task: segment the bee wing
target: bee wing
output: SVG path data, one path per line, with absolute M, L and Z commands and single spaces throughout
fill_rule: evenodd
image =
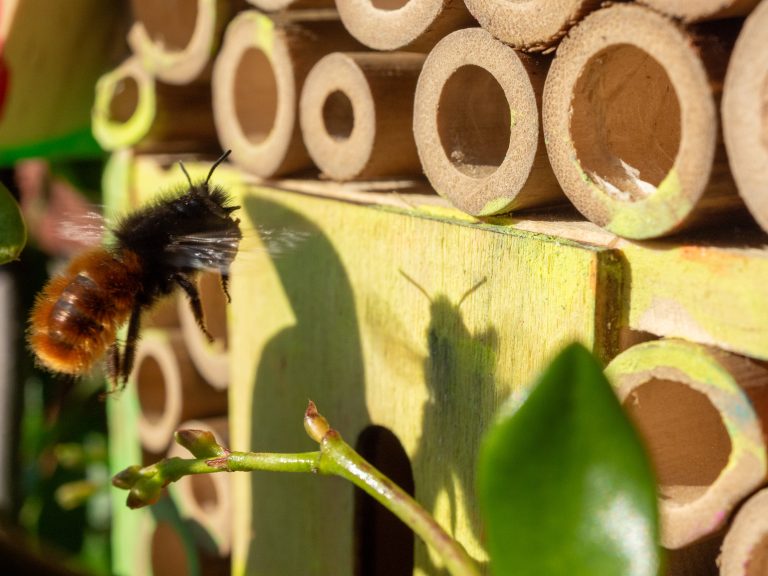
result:
M 202 232 L 193 234 L 175 235 L 166 248 L 169 262 L 176 266 L 219 272 L 227 272 L 236 256 L 240 260 L 246 260 L 256 252 L 266 252 L 273 258 L 289 253 L 301 244 L 310 235 L 305 232 L 286 229 L 269 229 L 260 227 L 256 230 L 243 230 L 240 235 L 231 231 Z M 261 243 L 261 248 L 240 249 L 240 243 L 242 239 L 259 236 Z
M 105 235 L 109 228 L 107 221 L 101 213 L 92 209 L 91 211 L 74 213 L 66 212 L 62 215 L 58 228 L 58 235 L 61 239 L 66 241 L 75 242 L 84 246 L 92 247 L 101 245 Z

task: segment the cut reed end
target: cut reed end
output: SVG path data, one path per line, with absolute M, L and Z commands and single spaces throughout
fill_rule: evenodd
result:
M 570 0 L 554 2 L 543 0 L 531 0 L 523 2 L 511 2 L 507 0 L 466 0 L 465 2 L 470 12 L 486 30 L 492 33 L 495 37 L 517 49 L 529 51 L 543 51 L 557 44 L 570 28 L 590 12 L 600 6 L 600 0 Z
M 197 283 L 207 329 L 214 338 L 214 342 L 209 342 L 196 323 L 187 298 L 181 297 L 177 299 L 177 310 L 181 326 L 181 333 L 191 359 L 198 372 L 214 388 L 224 390 L 229 384 L 227 300 L 222 288 L 220 274 L 205 272 L 200 275 Z
M 303 89 L 300 104 L 302 134 L 309 153 L 316 165 L 329 177 L 336 180 L 369 179 L 416 175 L 422 173 L 412 133 L 413 100 L 417 78 L 424 60 L 424 55 L 409 53 L 334 53 L 325 57 L 316 64 L 308 76 Z
M 768 232 L 768 51 L 765 46 L 768 35 L 768 2 L 763 2 L 747 19 L 735 44 L 728 67 L 723 94 L 722 105 L 723 130 L 730 166 L 740 194 L 754 217 L 763 229 Z
M 249 11 L 239 15 L 228 27 L 222 47 L 214 65 L 212 86 L 213 90 L 213 106 L 216 128 L 222 148 L 232 149 L 231 159 L 243 168 L 259 176 L 268 177 L 309 166 L 309 159 L 302 143 L 293 140 L 294 128 L 298 129 L 295 107 L 297 97 L 293 66 L 288 49 L 282 36 L 268 17 Z
M 768 389 L 768 370 L 758 363 L 697 344 L 672 339 L 649 342 L 632 347 L 615 358 L 605 371 L 616 386 L 619 397 L 645 439 L 659 482 L 659 501 L 662 529 L 662 543 L 666 548 L 677 549 L 716 533 L 724 524 L 735 506 L 765 480 L 767 472 L 766 447 L 759 410 Z
M 128 147 L 139 142 L 149 133 L 155 118 L 156 106 L 154 79 L 142 68 L 137 58 L 131 57 L 115 69 L 101 77 L 96 86 L 96 92 L 92 114 L 92 127 L 94 136 L 104 150 L 112 150 Z
M 213 107 L 217 130 L 222 148 L 231 149 L 233 161 L 245 170 L 262 177 L 278 176 L 311 167 L 312 163 L 302 140 L 298 116 L 298 100 L 306 77 L 313 65 L 325 55 L 332 52 L 360 49 L 360 45 L 345 32 L 339 20 L 333 15 L 319 14 L 286 16 L 273 20 L 256 11 L 247 11 L 238 15 L 228 27 L 222 48 L 214 64 L 213 79 Z
M 143 67 L 162 81 L 172 84 L 185 84 L 200 79 L 207 79 L 210 75 L 210 60 L 219 43 L 224 23 L 230 16 L 231 3 L 218 0 L 199 0 L 181 3 L 146 0 L 131 0 L 135 22 L 128 34 L 128 44 L 141 61 Z
M 593 13 L 573 29 L 559 47 L 545 85 L 543 110 L 545 139 L 553 169 L 564 191 L 579 210 L 592 221 L 621 236 L 638 239 L 657 237 L 675 232 L 696 222 L 696 208 L 708 185 L 718 138 L 718 126 L 715 101 L 705 65 L 691 39 L 671 20 L 646 8 L 627 4 L 613 6 Z M 733 193 L 726 188 L 722 197 L 724 208 L 733 204 Z
M 768 489 L 764 489 L 751 497 L 739 511 L 727 533 L 723 544 L 720 559 L 720 576 L 760 576 L 768 574 Z
M 641 2 L 657 10 L 688 22 L 696 21 L 735 17 L 748 15 L 752 9 L 759 4 L 760 0 L 638 0 Z
M 427 51 L 443 37 L 453 31 L 473 24 L 472 18 L 461 0 L 337 0 L 336 4 L 340 17 L 349 33 L 367 47 L 380 50 L 394 50 Z
M 479 27 L 454 32 L 442 40 L 427 57 L 417 85 L 414 108 L 414 131 L 418 150 L 424 171 L 437 192 L 448 199 L 458 208 L 470 214 L 482 216 L 550 203 L 563 198 L 549 167 L 540 134 L 539 97 L 548 62 L 518 54 Z
M 146 330 L 139 345 L 132 379 L 135 383 L 140 409 L 140 416 L 138 426 L 140 440 L 145 450 L 155 454 L 164 453 L 172 441 L 173 434 L 183 420 L 224 413 L 227 409 L 227 393 L 212 389 L 195 370 L 178 331 Z

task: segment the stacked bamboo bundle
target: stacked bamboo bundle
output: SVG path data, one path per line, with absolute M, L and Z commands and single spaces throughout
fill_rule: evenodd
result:
M 99 80 L 92 115 L 93 132 L 100 145 L 108 151 L 131 147 L 148 152 L 203 152 L 216 150 L 210 90 L 211 57 L 219 47 L 224 27 L 240 5 L 240 0 L 195 0 L 191 2 L 154 2 L 150 0 L 132 0 L 131 5 L 134 21 L 128 33 L 128 42 L 132 53 L 122 64 Z
M 585 217 L 619 236 L 635 239 L 657 238 L 699 226 L 713 227 L 743 219 L 747 206 L 764 228 L 768 219 L 761 189 L 768 173 L 763 131 L 761 72 L 768 64 L 760 38 L 765 29 L 765 1 L 741 30 L 741 19 L 755 9 L 756 1 L 624 4 L 603 8 L 593 0 L 515 3 L 467 0 L 466 7 L 455 3 L 338 1 L 335 12 L 327 1 L 269 2 L 226 0 L 199 0 L 182 5 L 133 1 L 136 21 L 128 36 L 134 55 L 99 83 L 93 129 L 105 149 L 133 146 L 146 151 L 207 151 L 218 147 L 232 149 L 232 160 L 246 171 L 263 178 L 285 177 L 318 167 L 326 178 L 338 181 L 419 178 L 423 172 L 435 190 L 464 212 L 480 217 L 571 202 Z M 469 29 L 475 17 L 482 27 Z M 722 96 L 722 129 L 718 106 Z
M 153 312 L 138 348 L 133 378 L 139 407 L 138 433 L 142 449 L 148 461 L 156 461 L 160 456 L 189 458 L 189 453 L 173 442 L 174 432 L 180 429 L 211 430 L 220 442 L 228 441 L 228 375 L 225 298 L 217 275 L 205 274 L 197 281 L 207 325 L 214 339 L 213 343 L 208 342 L 191 316 L 187 300 L 181 296 L 169 301 Z M 216 475 L 212 478 L 193 476 L 180 481 L 171 488 L 171 496 L 181 518 L 191 529 L 192 537 L 188 554 L 193 554 L 195 564 L 206 563 L 216 568 L 218 573 L 224 573 L 230 553 L 231 531 L 231 494 L 228 475 Z M 154 567 L 157 559 L 153 553 L 148 560 Z M 173 527 L 167 526 L 165 531 L 174 532 Z M 149 526 L 155 533 L 158 526 Z

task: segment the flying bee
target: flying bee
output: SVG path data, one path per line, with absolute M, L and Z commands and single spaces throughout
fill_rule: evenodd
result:
M 142 313 L 162 297 L 171 294 L 177 286 L 185 292 L 198 325 L 209 340 L 213 340 L 205 325 L 201 303 L 195 280 L 197 273 L 203 270 L 220 271 L 222 287 L 229 301 L 228 284 L 230 266 L 235 258 L 242 235 L 238 219 L 231 215 L 240 207 L 230 205 L 230 197 L 222 187 L 209 184 L 214 171 L 230 155 L 228 150 L 213 165 L 204 181 L 194 184 L 184 166 L 179 164 L 190 185 L 184 193 L 165 196 L 123 218 L 112 230 L 114 240 L 104 247 L 93 248 L 74 258 L 60 275 L 53 277 L 38 295 L 29 320 L 28 341 L 40 364 L 53 372 L 74 375 L 84 375 L 107 353 L 107 372 L 113 388 L 124 386 L 133 366 Z M 116 340 L 117 331 L 126 321 L 129 325 L 122 350 Z

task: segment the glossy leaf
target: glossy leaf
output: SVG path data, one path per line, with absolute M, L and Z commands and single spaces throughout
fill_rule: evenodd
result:
M 574 344 L 565 349 L 546 370 L 523 403 L 502 416 L 487 434 L 481 451 L 478 475 L 479 497 L 487 532 L 487 544 L 494 576 L 650 576 L 658 573 L 660 561 L 656 489 L 651 467 L 638 435 L 624 413 L 597 360 L 582 345 Z
M 26 228 L 17 203 L 5 186 L 0 183 L 0 264 L 17 259 L 26 242 Z

